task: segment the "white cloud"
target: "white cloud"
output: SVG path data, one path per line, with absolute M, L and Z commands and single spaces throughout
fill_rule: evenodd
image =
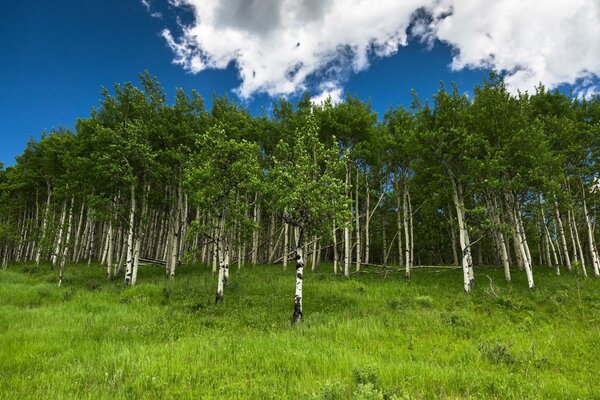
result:
M 185 7 L 194 11 L 195 22 L 189 26 L 182 26 L 182 34 L 174 37 L 170 30 L 163 31 L 163 36 L 175 55 L 174 61 L 193 73 L 208 69 L 223 69 L 233 62 L 237 68 L 242 82 L 236 92 L 244 99 L 260 91 L 274 96 L 291 94 L 317 86 L 323 92 L 315 98 L 329 94 L 340 99 L 343 92 L 341 86 L 350 74 L 366 69 L 374 57 L 389 57 L 408 42 L 408 28 L 412 26 L 411 34 L 430 45 L 440 40 L 455 48 L 456 52 L 450 67 L 456 70 L 466 68 L 488 68 L 505 73 L 507 84 L 511 90 L 531 90 L 540 81 L 552 88 L 564 83 L 591 82 L 581 89 L 587 93 L 599 91 L 594 84 L 600 74 L 600 2 L 596 0 L 496 0 L 382 0 L 375 2 L 368 0 L 168 0 L 173 8 Z
M 329 99 L 333 104 L 341 103 L 344 99 L 344 93 L 343 88 L 339 86 L 337 82 L 326 82 L 320 85 L 321 92 L 317 95 L 312 97 L 311 100 L 314 103 L 320 105 Z
M 439 40 L 447 42 L 459 51 L 452 61 L 451 67 L 456 70 L 467 68 L 489 68 L 507 73 L 506 82 L 511 90 L 531 90 L 540 82 L 552 88 L 564 83 L 575 84 L 578 79 L 600 75 L 600 2 L 596 0 L 553 0 L 549 1 L 529 0 L 508 0 L 496 1 L 474 0 L 444 0 L 436 7 L 439 12 L 452 9 L 452 16 L 431 23 L 431 33 Z

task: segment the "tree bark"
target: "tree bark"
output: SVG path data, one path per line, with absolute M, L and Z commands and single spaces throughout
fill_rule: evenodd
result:
M 453 197 L 457 215 L 457 219 L 459 227 L 459 238 L 461 249 L 461 262 L 463 270 L 464 292 L 470 293 L 474 285 L 474 279 L 472 279 L 472 271 L 473 265 L 471 252 L 469 235 L 465 217 L 464 200 L 461 185 L 453 176 L 451 178 L 453 189 Z
M 71 233 L 72 225 L 72 214 L 74 202 L 73 197 L 71 200 L 69 210 L 69 214 L 67 231 L 62 251 L 62 255 L 60 264 L 59 281 L 58 286 L 62 286 L 66 261 L 67 257 L 68 257 L 69 241 Z
M 294 304 L 294 310 L 292 318 L 292 324 L 295 324 L 301 321 L 303 317 L 302 303 L 303 275 L 304 264 L 302 230 L 299 226 L 294 226 L 296 249 L 296 280 Z
M 126 263 L 125 284 L 129 285 L 131 284 L 133 269 L 133 263 L 134 251 L 133 246 L 135 227 L 136 198 L 135 183 L 130 184 L 130 206 L 129 221 L 127 241 L 127 259 Z

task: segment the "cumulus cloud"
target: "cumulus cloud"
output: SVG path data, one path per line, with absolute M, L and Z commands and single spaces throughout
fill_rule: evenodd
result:
M 600 77 L 600 2 L 596 0 L 555 0 L 542 2 L 535 0 L 505 0 L 492 2 L 481 0 L 447 0 L 438 4 L 436 12 L 452 13 L 447 17 L 438 19 L 430 24 L 430 31 L 432 36 L 455 47 L 459 51 L 452 61 L 451 67 L 456 70 L 467 68 L 487 68 L 506 73 L 506 84 L 513 90 L 531 90 L 540 82 L 552 88 L 564 83 L 575 84 L 580 78 Z
M 322 104 L 329 99 L 333 104 L 335 104 L 342 102 L 344 97 L 344 92 L 343 88 L 339 86 L 337 82 L 325 82 L 319 85 L 320 93 L 317 95 L 312 97 L 311 101 L 316 104 Z
M 478 68 L 492 69 L 505 74 L 508 87 L 512 90 L 532 90 L 537 83 L 542 82 L 552 88 L 564 83 L 589 82 L 578 90 L 584 95 L 597 92 L 597 84 L 600 73 L 600 2 L 596 0 L 499 0 L 491 2 L 484 0 L 382 0 L 375 2 L 368 0 L 169 0 L 172 7 L 191 9 L 194 14 L 194 23 L 182 26 L 179 35 L 166 29 L 161 33 L 174 53 L 174 62 L 195 74 L 206 69 L 223 69 L 233 62 L 237 68 L 242 82 L 237 92 L 243 99 L 261 91 L 273 96 L 288 95 L 317 87 L 321 92 L 314 100 L 324 99 L 329 95 L 336 100 L 341 100 L 343 82 L 353 73 L 366 69 L 374 58 L 394 56 L 410 39 L 419 40 L 432 47 L 439 40 L 456 49 L 450 65 L 451 69 Z

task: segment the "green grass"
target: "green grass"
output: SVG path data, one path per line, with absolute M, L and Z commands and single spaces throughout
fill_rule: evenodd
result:
M 105 282 L 101 266 L 69 265 L 63 287 L 57 287 L 57 275 L 47 267 L 20 264 L 0 272 L 0 398 L 13 399 L 167 399 L 171 398 L 258 399 L 326 399 L 535 398 L 600 399 L 600 279 L 584 280 L 568 274 L 558 277 L 550 270 L 541 268 L 535 270 L 537 290 L 527 291 L 523 273 L 515 272 L 513 285 L 505 284 L 501 269 L 476 269 L 477 286 L 471 295 L 462 294 L 461 270 L 416 270 L 409 281 L 399 275 L 364 274 L 347 279 L 329 274 L 330 266 L 322 266 L 319 273 L 306 272 L 304 305 L 305 321 L 297 327 L 289 326 L 293 308 L 294 268 L 284 272 L 277 266 L 246 267 L 240 271 L 233 269 L 223 305 L 213 305 L 216 279 L 205 267 L 181 266 L 174 281 L 164 280 L 162 267 L 141 267 L 137 287 L 127 288 L 120 282 Z

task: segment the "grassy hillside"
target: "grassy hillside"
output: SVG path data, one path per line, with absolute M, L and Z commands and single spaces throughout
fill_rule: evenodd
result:
M 233 269 L 223 305 L 213 306 L 216 278 L 204 267 L 181 267 L 175 280 L 164 280 L 162 267 L 142 267 L 137 287 L 127 288 L 120 282 L 105 282 L 101 266 L 69 266 L 64 287 L 56 287 L 57 277 L 47 266 L 13 265 L 0 273 L 0 397 L 10 399 L 43 398 L 101 399 L 150 398 L 328 399 L 513 398 L 600 398 L 600 280 L 582 280 L 573 275 L 555 276 L 549 269 L 536 269 L 537 291 L 529 292 L 520 272 L 511 286 L 504 283 L 501 269 L 476 269 L 476 288 L 471 295 L 462 294 L 461 270 L 417 270 L 409 281 L 398 275 L 365 274 L 347 279 L 329 274 L 330 266 L 305 275 L 305 321 L 300 326 L 290 327 L 293 302 L 294 268 L 284 272 L 277 266 L 246 267 L 240 271 Z

